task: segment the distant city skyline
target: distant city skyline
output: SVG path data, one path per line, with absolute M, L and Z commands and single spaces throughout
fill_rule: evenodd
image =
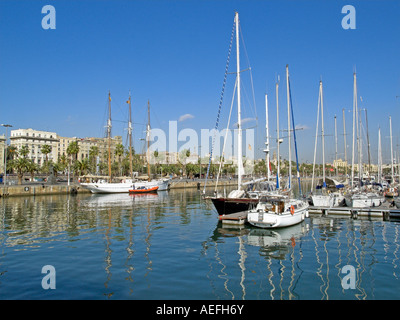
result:
M 383 163 L 390 163 L 389 115 L 393 122 L 393 145 L 395 160 L 400 156 L 400 128 L 397 124 L 400 114 L 400 63 L 398 58 L 399 46 L 396 36 L 400 30 L 397 18 L 400 12 L 400 3 L 396 1 L 374 1 L 349 3 L 342 1 L 191 1 L 160 0 L 148 1 L 52 1 L 56 20 L 55 29 L 42 29 L 42 19 L 46 16 L 41 9 L 49 3 L 41 1 L 13 1 L 3 0 L 0 6 L 0 123 L 12 124 L 14 129 L 32 128 L 36 130 L 54 131 L 62 136 L 103 137 L 107 118 L 108 91 L 112 94 L 113 136 L 119 135 L 126 139 L 127 131 L 128 106 L 126 102 L 131 92 L 134 129 L 133 137 L 136 150 L 142 153 L 144 133 L 147 121 L 147 100 L 151 106 L 151 128 L 168 132 L 169 121 L 177 121 L 177 130 L 192 129 L 201 137 L 201 129 L 212 130 L 215 125 L 235 11 L 239 12 L 241 24 L 241 71 L 251 67 L 251 71 L 243 71 L 243 119 L 247 119 L 244 127 L 255 131 L 254 158 L 262 158 L 265 139 L 265 114 L 264 95 L 268 93 L 271 155 L 276 147 L 276 107 L 275 84 L 279 77 L 280 129 L 287 129 L 285 66 L 289 65 L 293 104 L 297 133 L 299 161 L 312 163 L 313 159 L 319 81 L 323 80 L 324 88 L 326 162 L 332 162 L 335 157 L 334 130 L 334 116 L 337 115 L 338 158 L 344 158 L 342 109 L 346 110 L 347 158 L 351 163 L 353 88 L 353 72 L 357 71 L 359 107 L 367 110 L 372 163 L 377 163 L 378 126 L 382 135 Z M 219 130 L 226 128 L 233 93 L 235 74 L 228 74 Z M 354 6 L 356 19 L 355 29 L 344 29 L 342 8 L 349 4 Z M 229 73 L 235 72 L 236 52 L 232 49 Z M 287 158 L 287 140 L 281 144 L 282 157 Z M 232 131 L 237 119 L 234 107 L 230 128 Z M 5 134 L 5 128 L 0 127 L 0 134 Z M 181 141 L 178 148 L 186 142 Z

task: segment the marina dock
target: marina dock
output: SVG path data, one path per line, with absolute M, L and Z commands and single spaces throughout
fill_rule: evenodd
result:
M 384 202 L 381 206 L 377 207 L 363 208 L 341 207 L 321 207 L 309 206 L 309 214 L 333 215 L 337 215 L 348 216 L 354 219 L 359 217 L 382 218 L 383 220 L 396 219 L 400 219 L 400 210 L 395 207 L 391 207 L 389 202 Z M 219 220 L 224 224 L 235 225 L 244 225 L 247 221 L 247 211 L 241 212 L 219 216 Z

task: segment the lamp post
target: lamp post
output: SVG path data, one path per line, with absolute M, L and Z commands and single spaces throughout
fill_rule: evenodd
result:
M 6 173 L 7 167 L 7 136 L 8 128 L 13 126 L 9 124 L 2 124 L 0 125 L 6 128 L 5 143 L 5 152 L 4 150 L 5 162 L 4 177 L 3 184 L 4 182 L 4 187 L 6 186 L 6 182 L 7 172 Z

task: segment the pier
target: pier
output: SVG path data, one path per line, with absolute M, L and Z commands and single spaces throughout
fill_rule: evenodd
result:
M 400 210 L 395 207 L 390 207 L 390 202 L 384 202 L 381 206 L 377 207 L 362 208 L 342 207 L 320 207 L 310 206 L 308 210 L 309 214 L 320 214 L 325 216 L 329 215 L 333 215 L 346 216 L 356 219 L 359 217 L 376 218 L 381 218 L 386 221 L 392 219 L 400 219 Z M 224 224 L 231 225 L 244 225 L 247 221 L 247 210 L 242 212 L 234 213 L 233 214 L 221 215 L 217 218 Z

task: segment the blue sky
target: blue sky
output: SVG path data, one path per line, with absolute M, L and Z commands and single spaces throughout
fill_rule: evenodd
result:
M 131 89 L 135 145 L 139 152 L 145 126 L 148 99 L 151 106 L 152 127 L 168 131 L 168 121 L 177 121 L 185 114 L 192 115 L 179 123 L 177 128 L 212 129 L 215 124 L 235 10 L 239 12 L 245 48 L 241 48 L 242 54 L 242 70 L 251 65 L 256 105 L 252 105 L 251 87 L 249 73 L 243 72 L 244 91 L 251 97 L 244 102 L 244 117 L 258 117 L 256 157 L 261 157 L 265 133 L 264 93 L 269 95 L 271 145 L 275 147 L 274 138 L 276 134 L 275 81 L 280 76 L 281 129 L 287 126 L 286 105 L 285 65 L 289 64 L 293 104 L 296 124 L 305 129 L 297 132 L 300 161 L 312 161 L 313 155 L 319 80 L 323 80 L 327 162 L 334 157 L 334 115 L 337 115 L 339 150 L 339 156 L 344 157 L 342 109 L 346 109 L 347 152 L 351 154 L 353 71 L 357 70 L 358 92 L 362 99 L 358 106 L 368 109 L 368 121 L 372 160 L 376 163 L 378 127 L 382 128 L 382 140 L 385 162 L 390 162 L 389 115 L 392 115 L 394 148 L 400 150 L 400 130 L 397 124 L 400 116 L 400 93 L 399 25 L 400 2 L 393 0 L 376 1 L 302 0 L 249 0 L 243 1 L 211 0 L 197 0 L 49 1 L 16 1 L 1 0 L 0 5 L 0 123 L 10 123 L 16 128 L 31 128 L 56 132 L 62 136 L 103 136 L 107 109 L 107 94 L 111 90 L 114 124 L 112 134 L 126 136 L 127 98 Z M 41 26 L 43 5 L 52 4 L 56 10 L 56 30 L 44 30 Z M 341 25 L 343 5 L 352 4 L 356 10 L 356 30 L 344 30 Z M 226 127 L 235 76 L 229 75 L 225 95 L 220 129 Z M 235 51 L 233 51 L 229 72 L 235 72 Z

